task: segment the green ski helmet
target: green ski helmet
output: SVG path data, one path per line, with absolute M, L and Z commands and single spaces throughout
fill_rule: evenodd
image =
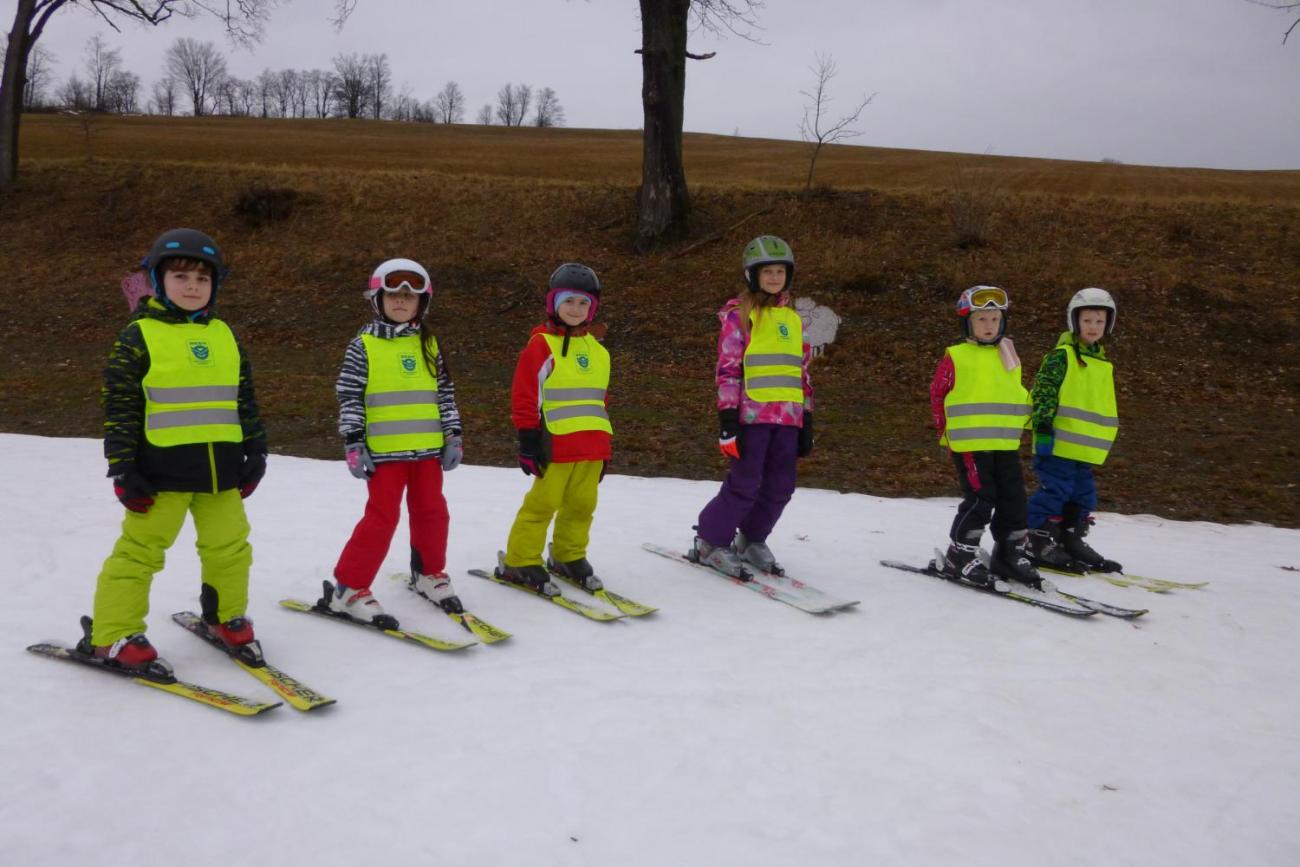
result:
M 746 282 L 751 292 L 759 291 L 757 279 L 758 267 L 771 264 L 783 264 L 787 267 L 786 281 L 783 291 L 791 286 L 795 268 L 794 254 L 790 246 L 781 238 L 771 235 L 764 235 L 755 238 L 745 246 L 743 254 L 743 269 Z

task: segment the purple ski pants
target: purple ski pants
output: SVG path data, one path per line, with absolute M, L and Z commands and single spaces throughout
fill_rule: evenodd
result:
M 795 488 L 799 428 L 787 425 L 754 424 L 741 426 L 739 436 L 741 458 L 732 462 L 731 468 L 719 492 L 703 509 L 698 518 L 698 535 L 711 546 L 731 545 L 737 528 L 751 541 L 764 543 L 792 496 Z

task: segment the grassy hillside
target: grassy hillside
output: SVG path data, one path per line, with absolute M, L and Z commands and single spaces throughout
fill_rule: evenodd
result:
M 712 368 L 717 308 L 738 286 L 740 248 L 752 235 L 770 231 L 791 240 L 799 260 L 799 290 L 844 316 L 838 343 L 813 371 L 818 393 L 818 452 L 800 467 L 803 484 L 889 495 L 952 495 L 955 483 L 929 429 L 926 388 L 936 360 L 957 332 L 951 305 L 960 289 L 977 281 L 1004 284 L 1013 296 L 1012 331 L 1029 376 L 1062 329 L 1065 301 L 1084 284 L 1110 288 L 1121 306 L 1112 355 L 1117 363 L 1124 426 L 1111 460 L 1101 472 L 1102 508 L 1217 520 L 1255 520 L 1300 527 L 1300 461 L 1294 435 L 1300 380 L 1293 357 L 1300 291 L 1300 173 L 1181 170 L 846 147 L 829 149 L 819 165 L 819 195 L 798 195 L 807 163 L 798 143 L 688 135 L 685 154 L 695 197 L 694 238 L 677 248 L 642 257 L 630 253 L 641 144 L 636 131 L 534 130 L 331 121 L 130 118 L 95 120 L 89 133 L 73 118 L 29 117 L 24 120 L 21 186 L 0 201 L 0 339 L 0 429 L 17 432 L 95 436 L 101 419 L 96 393 L 107 347 L 127 316 L 118 284 L 164 227 L 190 224 L 211 232 L 227 249 L 234 269 L 220 306 L 250 350 L 275 452 L 337 457 L 332 384 L 345 342 L 367 316 L 360 294 L 372 265 L 392 255 L 419 258 L 436 275 L 435 327 L 453 365 L 467 426 L 467 461 L 508 465 L 514 450 L 505 397 L 514 360 L 539 312 L 546 277 L 557 262 L 573 258 L 593 264 L 608 287 L 601 309 L 615 366 L 616 472 L 720 479 L 725 464 L 715 455 Z M 287 190 L 271 214 L 246 205 L 269 202 L 265 189 Z

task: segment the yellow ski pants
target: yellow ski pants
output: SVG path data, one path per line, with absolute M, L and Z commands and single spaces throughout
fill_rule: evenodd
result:
M 604 462 L 596 461 L 550 464 L 541 478 L 537 478 L 526 496 L 509 534 L 505 562 L 509 566 L 542 565 L 547 530 L 554 516 L 555 522 L 552 546 L 554 559 L 559 562 L 569 562 L 586 556 L 591 524 L 597 503 L 598 485 Z

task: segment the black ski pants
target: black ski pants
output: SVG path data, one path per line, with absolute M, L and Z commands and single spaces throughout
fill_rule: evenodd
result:
M 953 452 L 952 457 L 964 497 L 958 508 L 950 533 L 952 540 L 977 546 L 985 528 L 990 525 L 994 541 L 1002 544 L 1011 533 L 1025 530 L 1027 526 L 1027 497 L 1018 449 L 1001 451 Z

